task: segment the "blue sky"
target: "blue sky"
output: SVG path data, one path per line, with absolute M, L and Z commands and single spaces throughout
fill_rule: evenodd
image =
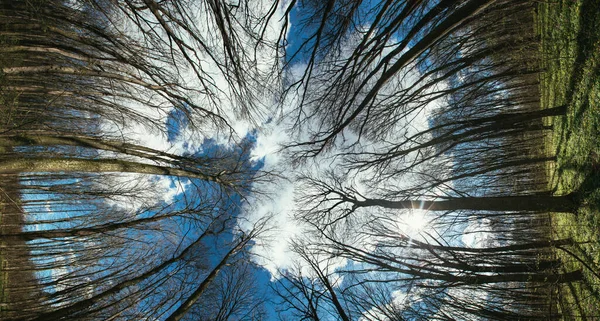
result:
M 278 143 L 287 139 L 284 128 L 286 124 L 277 122 L 276 111 L 266 116 L 262 124 L 264 128 L 255 128 L 247 122 L 240 121 L 233 124 L 240 136 L 234 141 L 240 144 L 247 144 L 253 148 L 236 149 L 229 139 L 225 138 L 215 128 L 206 128 L 208 134 L 195 136 L 188 131 L 190 126 L 181 109 L 173 109 L 166 113 L 156 113 L 155 117 L 164 123 L 166 130 L 165 137 L 153 138 L 152 133 L 133 123 L 126 134 L 158 149 L 164 148 L 175 153 L 208 156 L 223 152 L 239 155 L 240 159 L 254 170 L 271 170 L 276 166 L 289 166 L 284 158 L 272 149 Z M 289 190 L 294 188 L 293 182 L 283 180 L 274 187 L 272 199 L 267 201 L 275 204 L 249 206 L 255 195 L 248 194 L 246 200 L 238 195 L 226 199 L 219 207 L 227 208 L 231 217 L 244 219 L 256 212 L 258 216 L 269 214 L 274 216 L 273 220 L 280 224 L 268 241 L 274 243 L 263 248 L 262 240 L 258 240 L 253 252 L 257 257 L 252 273 L 257 285 L 258 296 L 264 294 L 266 299 L 265 306 L 271 320 L 278 319 L 277 311 L 281 309 L 280 301 L 271 289 L 287 281 L 277 278 L 274 267 L 289 268 L 289 264 L 294 257 L 287 248 L 287 242 L 301 229 L 290 218 L 290 213 L 294 208 L 293 201 L 289 195 Z M 157 203 L 170 203 L 169 210 L 177 210 L 190 205 L 191 182 L 186 179 L 164 178 L 147 178 L 147 185 L 157 190 Z M 301 22 L 305 17 L 301 7 L 295 7 L 290 14 L 287 54 L 293 53 L 299 50 L 301 45 L 314 30 L 310 26 L 304 29 L 300 28 Z M 237 237 L 237 226 L 231 225 L 229 231 L 217 237 L 210 237 L 202 244 L 206 247 L 207 259 L 213 266 L 229 248 L 228 244 Z M 178 218 L 173 223 L 178 229 L 178 236 L 184 240 L 183 245 L 192 241 L 202 229 L 192 225 L 192 221 Z M 302 66 L 310 52 L 300 50 L 294 59 L 287 59 L 292 66 Z M 300 169 L 308 171 L 328 169 L 337 165 L 334 160 L 328 160 L 314 166 Z M 55 214 L 51 219 L 61 219 L 70 215 L 60 206 L 53 206 L 47 210 Z M 202 197 L 213 197 L 207 182 L 194 182 L 198 191 L 204 187 L 207 191 Z M 379 1 L 364 1 L 362 10 L 365 14 L 378 5 Z M 121 206 L 125 208 L 129 206 L 134 208 L 138 205 L 129 203 L 127 199 L 120 199 L 123 204 L 111 203 L 115 208 Z M 149 241 L 164 236 L 159 233 L 154 234 L 150 232 L 145 239 Z M 49 198 L 52 194 L 26 196 L 25 200 L 33 200 L 39 197 Z M 293 179 L 293 172 L 289 167 L 284 169 L 285 178 Z M 372 14 L 363 16 L 363 23 L 367 25 Z M 342 280 L 339 286 L 344 287 L 349 284 L 350 280 Z M 52 228 L 68 227 L 62 223 L 53 225 Z M 335 263 L 342 267 L 345 263 L 342 259 Z M 265 98 L 264 104 L 268 104 L 273 98 Z M 156 212 L 149 211 L 141 215 L 152 215 Z M 43 224 L 29 228 L 46 228 Z M 348 268 L 357 266 L 351 262 Z M 414 221 L 419 218 L 411 217 Z

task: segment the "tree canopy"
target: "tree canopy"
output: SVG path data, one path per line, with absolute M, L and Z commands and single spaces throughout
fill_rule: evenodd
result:
M 18 2 L 0 0 L 0 102 L 0 236 L 0 317 L 4 320 L 344 320 L 511 320 L 560 319 L 550 299 L 559 285 L 581 281 L 584 271 L 566 267 L 553 253 L 577 245 L 573 239 L 555 238 L 548 230 L 548 218 L 557 213 L 575 214 L 581 198 L 577 192 L 557 196 L 549 188 L 545 169 L 557 159 L 543 144 L 553 128 L 550 119 L 565 116 L 567 105 L 543 107 L 540 102 L 541 40 L 533 25 L 537 3 L 523 0 L 397 1 L 302 0 L 278 1 L 37 0 Z M 284 256 L 287 263 L 272 269 L 268 265 Z M 284 254 L 269 249 L 285 246 Z

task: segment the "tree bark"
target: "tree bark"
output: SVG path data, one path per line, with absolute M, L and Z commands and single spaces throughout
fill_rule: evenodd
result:
M 430 280 L 436 280 L 450 282 L 456 286 L 461 284 L 468 285 L 493 284 L 512 282 L 525 282 L 559 284 L 579 281 L 583 278 L 582 269 L 564 273 L 510 273 L 491 275 L 459 275 L 435 273 L 424 272 L 412 270 L 407 273 L 412 275 L 421 279 Z M 402 272 L 406 273 L 403 269 Z
M 195 170 L 175 168 L 115 159 L 90 159 L 68 158 L 23 158 L 19 159 L 8 159 L 0 160 L 0 174 L 13 174 L 27 172 L 87 172 L 98 173 L 109 172 L 132 173 L 174 176 L 200 179 L 214 182 L 224 185 L 231 185 L 231 183 L 223 181 L 219 175 L 210 175 Z
M 165 319 L 165 321 L 176 321 L 181 320 L 189 310 L 198 300 L 206 290 L 211 283 L 216 277 L 222 268 L 226 265 L 230 258 L 232 256 L 242 249 L 247 243 L 248 239 L 244 239 L 230 250 L 221 260 L 211 271 L 208 276 L 204 279 L 196 289 L 174 312 Z
M 573 212 L 577 209 L 576 194 L 572 193 L 571 194 L 559 196 L 541 195 L 514 196 L 490 197 L 473 197 L 451 198 L 439 201 L 417 200 L 413 200 L 393 201 L 381 199 L 367 199 L 363 201 L 350 200 L 357 207 L 368 207 L 375 206 L 394 209 L 421 209 L 431 211 L 445 211 L 468 210 L 481 211 L 504 212 Z
M 342 130 L 350 125 L 368 106 L 373 100 L 381 88 L 400 70 L 426 50 L 437 41 L 445 36 L 470 17 L 481 11 L 493 2 L 492 0 L 480 0 L 476 1 L 470 1 L 454 11 L 408 50 L 400 55 L 394 63 L 389 65 L 391 59 L 401 52 L 403 48 L 397 48 L 388 54 L 368 76 L 366 76 L 367 81 L 363 82 L 356 92 L 360 92 L 365 84 L 383 69 L 384 71 L 372 87 L 361 100 L 356 109 L 345 119 L 339 119 L 333 127 L 323 137 L 310 142 L 299 144 L 302 145 L 312 144 L 321 145 L 311 152 L 318 155 Z
M 177 255 L 169 259 L 133 278 L 119 282 L 108 289 L 93 296 L 71 304 L 41 315 L 40 315 L 31 321 L 58 320 L 64 320 L 68 318 L 74 313 L 80 312 L 101 301 L 109 297 L 116 295 L 122 290 L 139 283 L 158 273 L 172 264 L 184 258 L 192 251 L 203 241 L 205 236 L 211 234 L 208 228 L 193 242 Z
M 0 135 L 0 147 L 37 146 L 57 146 L 61 145 L 68 146 L 73 146 L 115 152 L 138 157 L 150 160 L 166 162 L 173 161 L 179 161 L 200 164 L 200 158 L 192 158 L 169 153 L 143 146 L 115 140 L 83 136 L 84 135 L 65 135 L 46 133 L 40 134 Z
M 533 250 L 537 250 L 545 248 L 552 248 L 562 246 L 574 245 L 576 243 L 570 238 L 565 239 L 536 241 L 525 243 L 502 246 L 481 248 L 458 247 L 452 246 L 435 245 L 411 239 L 411 242 L 415 244 L 411 247 L 434 250 L 465 253 L 498 254 L 509 252 L 513 252 Z

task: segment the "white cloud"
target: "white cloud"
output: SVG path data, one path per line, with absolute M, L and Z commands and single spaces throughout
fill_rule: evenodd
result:
M 498 246 L 499 244 L 497 238 L 495 237 L 496 233 L 493 231 L 492 224 L 491 220 L 487 218 L 477 219 L 470 220 L 468 225 L 464 229 L 461 240 L 468 247 L 476 248 L 480 248 L 494 246 Z
M 267 199 L 258 199 L 253 195 L 250 200 L 251 205 L 245 208 L 246 213 L 245 217 L 251 223 L 268 216 L 273 216 L 269 221 L 269 229 L 257 240 L 257 244 L 252 248 L 256 261 L 270 272 L 272 276 L 276 276 L 279 268 L 284 267 L 288 268 L 292 266 L 294 262 L 294 256 L 291 252 L 289 246 L 289 242 L 294 238 L 302 234 L 302 228 L 292 219 L 292 212 L 294 208 L 294 187 L 292 182 L 282 180 L 277 185 L 267 184 L 262 191 L 271 194 Z M 246 228 L 251 227 L 247 224 Z
M 295 190 L 295 172 L 309 172 L 317 176 L 324 171 L 340 169 L 343 160 L 332 156 L 356 141 L 358 137 L 350 128 L 343 131 L 344 140 L 339 140 L 330 152 L 293 169 L 290 165 L 294 160 L 280 150 L 281 146 L 292 141 L 305 141 L 310 139 L 310 134 L 319 128 L 322 118 L 310 118 L 299 131 L 289 132 L 296 122 L 298 95 L 289 95 L 282 104 L 277 105 L 275 95 L 279 89 L 276 77 L 260 79 L 250 84 L 256 100 L 252 102 L 262 110 L 253 121 L 240 117 L 240 109 L 222 71 L 203 54 L 204 50 L 185 32 L 180 32 L 181 37 L 189 44 L 195 46 L 200 55 L 198 65 L 211 79 L 219 106 L 211 106 L 210 101 L 211 97 L 200 91 L 189 90 L 189 97 L 200 106 L 218 107 L 218 111 L 234 129 L 238 138 L 256 129 L 256 146 L 252 151 L 252 159 L 264 160 L 264 171 L 278 171 L 284 178 L 272 184 L 257 183 L 254 190 L 269 196 L 251 195 L 245 210 L 244 218 L 249 224 L 269 215 L 273 217 L 270 222 L 273 227 L 271 234 L 264 236 L 273 242 L 253 247 L 260 263 L 273 273 L 280 267 L 289 267 L 297 259 L 288 247 L 289 241 L 302 234 L 305 227 L 292 218 L 297 206 L 294 200 Z M 198 128 L 185 127 L 180 129 L 180 133 L 174 144 L 167 140 L 165 127 L 154 127 L 135 122 L 127 122 L 127 126 L 113 122 L 107 122 L 104 129 L 109 132 L 121 133 L 126 137 L 146 146 L 179 154 L 189 151 L 198 151 L 205 138 L 214 139 L 217 144 L 229 145 L 236 140 L 219 126 L 198 117 Z M 406 121 L 397 122 L 388 132 L 386 138 L 398 140 L 399 135 L 415 133 L 428 127 L 428 115 L 440 105 L 440 100 L 435 100 L 414 111 L 409 110 L 421 101 L 407 102 L 401 107 L 385 105 L 382 98 L 400 89 L 410 87 L 420 76 L 416 67 L 410 66 L 385 85 L 380 92 L 380 102 L 387 108 L 397 108 L 406 112 Z M 134 201 L 123 198 L 114 198 L 114 205 L 135 209 L 154 201 L 170 201 L 185 190 L 177 185 L 173 187 L 169 178 L 138 175 L 134 188 L 156 190 L 145 198 Z M 394 186 L 401 188 L 415 185 L 416 179 L 406 176 L 373 183 L 374 172 L 367 170 L 353 171 L 349 183 L 358 191 L 368 196 L 376 196 L 380 188 Z M 216 29 L 211 19 L 207 19 L 204 8 L 197 7 L 189 11 L 193 15 L 191 19 L 198 23 L 196 36 L 206 40 L 210 48 L 221 48 L 222 42 L 212 34 Z M 156 100 L 153 104 L 164 107 L 159 110 L 128 101 L 128 107 L 159 124 L 165 124 L 168 114 L 173 107 Z M 256 56 L 258 73 L 265 76 L 281 62 L 275 61 L 276 53 L 270 46 L 260 46 Z M 270 44 L 278 39 L 285 3 L 281 3 L 264 35 L 265 44 Z M 202 88 L 189 65 L 183 63 L 176 71 L 180 82 L 191 88 Z M 371 140 L 364 135 L 360 148 L 371 151 L 380 151 L 391 147 L 382 140 Z M 265 12 L 271 5 L 271 1 L 254 1 L 250 9 L 254 12 Z M 291 67 L 289 76 L 293 78 L 301 75 L 306 66 L 299 64 Z M 239 33 L 242 44 L 254 50 L 255 41 L 243 33 Z M 139 28 L 124 22 L 123 29 L 135 37 L 139 36 Z M 122 181 L 117 183 L 125 188 L 134 181 L 132 176 L 124 175 Z M 354 42 L 360 41 L 358 37 L 351 38 L 344 54 L 350 55 Z M 319 91 L 319 83 L 314 81 L 309 90 Z M 377 126 L 377 119 L 372 118 L 369 123 L 374 131 Z M 162 67 L 175 71 L 171 65 L 157 62 Z M 415 221 L 416 217 L 400 217 Z M 384 54 L 394 49 L 389 46 Z M 405 225 L 408 229 L 420 227 Z M 397 43 L 394 38 L 389 43 Z M 323 71 L 316 69 L 315 74 Z M 384 111 L 375 109 L 376 113 Z
M 249 201 L 254 205 L 248 207 L 247 212 L 252 221 L 271 213 L 274 217 L 272 222 L 276 236 L 272 245 L 254 248 L 254 252 L 260 257 L 259 262 L 273 273 L 279 268 L 291 268 L 293 262 L 298 261 L 296 255 L 287 248 L 292 239 L 300 236 L 307 227 L 292 218 L 299 206 L 294 200 L 294 196 L 306 192 L 302 190 L 293 190 L 297 173 L 308 173 L 316 178 L 326 171 L 339 171 L 344 165 L 344 157 L 336 157 L 336 154 L 354 148 L 364 151 L 382 151 L 390 148 L 390 144 L 383 140 L 372 140 L 367 136 L 361 137 L 361 145 L 351 147 L 359 138 L 353 129 L 347 127 L 340 135 L 343 139 L 336 140 L 336 144 L 328 151 L 309 161 L 297 163 L 292 157 L 294 149 L 281 151 L 282 146 L 294 142 L 310 141 L 312 132 L 322 129 L 322 117 L 305 118 L 302 126 L 298 127 L 296 122 L 299 112 L 297 108 L 304 89 L 298 87 L 298 91 L 286 96 L 286 100 L 277 109 L 271 108 L 270 122 L 266 123 L 258 133 L 255 147 L 252 152 L 253 160 L 264 159 L 264 169 L 268 171 L 275 170 L 281 173 L 287 181 L 283 180 L 271 185 L 258 185 L 255 189 L 268 193 L 271 199 L 261 202 L 254 198 Z M 375 174 L 372 169 L 350 170 L 346 185 L 351 186 L 359 193 L 368 197 L 377 197 L 382 188 L 394 187 L 398 189 L 413 187 L 420 184 L 416 175 L 403 175 L 399 177 L 389 177 L 384 181 L 374 181 Z M 412 107 L 420 102 L 407 102 L 405 107 L 407 111 L 405 121 L 398 121 L 384 137 L 390 140 L 401 139 L 403 134 L 412 135 L 429 127 L 428 116 L 442 104 L 441 100 L 434 100 L 424 104 L 421 108 L 411 111 Z M 408 88 L 421 77 L 416 67 L 410 66 L 404 72 L 393 79 L 380 91 L 380 96 L 384 97 L 400 88 Z M 426 214 L 419 216 L 413 213 L 402 214 L 398 213 L 400 231 L 417 236 L 431 218 Z M 306 64 L 291 65 L 288 74 L 291 80 L 302 77 Z M 314 80 L 308 90 L 318 93 L 322 84 Z M 376 240 L 363 240 L 363 246 L 372 247 L 376 246 Z M 370 126 L 377 127 L 378 118 L 374 116 L 369 122 Z M 350 43 L 344 47 L 348 56 L 352 47 Z M 318 68 L 313 72 L 317 79 L 322 71 Z M 430 89 L 432 91 L 440 89 L 441 84 Z M 315 108 L 330 108 L 326 106 L 319 106 Z M 351 43 L 360 39 L 350 39 Z M 392 162 L 392 169 L 397 164 Z M 420 139 L 428 139 L 427 135 Z M 396 108 L 394 105 L 386 108 Z M 304 108 L 313 108 L 309 105 Z
M 135 90 L 136 100 L 121 98 L 116 103 L 127 108 L 134 114 L 143 117 L 144 121 L 139 121 L 139 117 L 120 119 L 104 119 L 101 128 L 103 132 L 115 137 L 124 137 L 128 140 L 147 147 L 176 154 L 199 152 L 205 139 L 212 139 L 218 144 L 229 145 L 250 133 L 259 124 L 267 122 L 267 114 L 263 112 L 254 113 L 255 119 L 248 119 L 242 115 L 239 101 L 235 101 L 235 91 L 226 80 L 230 75 L 215 62 L 224 62 L 223 43 L 213 18 L 208 12 L 204 2 L 189 2 L 188 19 L 193 25 L 193 34 L 178 28 L 176 24 L 171 25 L 176 34 L 194 50 L 197 56 L 191 55 L 197 68 L 206 77 L 203 84 L 194 72 L 191 64 L 175 51 L 178 63 L 176 67 L 169 60 L 170 50 L 158 48 L 158 44 L 153 44 L 155 50 L 168 53 L 161 59 L 154 59 L 151 63 L 176 76 L 179 83 L 186 87 L 180 92 L 197 105 L 223 117 L 224 121 L 231 125 L 235 132 L 232 136 L 230 131 L 211 121 L 202 113 L 192 111 L 192 121 L 195 126 L 182 126 L 174 142 L 168 141 L 166 123 L 169 114 L 174 108 L 165 98 L 151 91 L 142 89 L 132 84 L 128 90 Z M 248 20 L 263 15 L 270 9 L 272 1 L 253 1 L 241 6 L 248 5 L 247 10 L 231 6 L 229 14 L 239 13 L 238 19 L 232 19 L 239 41 L 236 45 L 243 45 L 238 50 L 248 52 L 256 51 L 254 56 L 243 56 L 251 60 L 242 66 L 249 75 L 252 69 L 263 78 L 248 78 L 248 85 L 255 95 L 250 102 L 260 109 L 273 104 L 276 77 L 267 77 L 277 64 L 275 47 L 271 46 L 278 38 L 283 11 L 279 8 L 266 27 L 261 43 L 257 44 L 254 38 L 241 28 L 252 25 L 259 29 L 250 32 L 258 32 L 262 25 Z M 126 197 L 113 198 L 114 205 L 134 209 L 153 201 L 169 201 L 184 190 L 177 187 L 171 187 L 171 179 L 167 178 L 139 175 L 134 178 L 134 174 L 127 174 L 120 178 L 113 178 L 112 182 L 120 186 L 141 189 L 155 188 L 151 197 L 144 197 L 139 200 L 132 200 Z M 147 40 L 142 36 L 146 31 L 142 30 L 128 18 L 117 20 L 117 28 L 140 44 Z M 157 19 L 148 11 L 138 11 L 150 21 Z M 152 30 L 165 40 L 167 34 L 160 28 L 156 28 Z M 266 150 L 259 153 L 270 154 L 266 158 L 276 157 L 272 151 Z M 259 133 L 259 138 L 264 144 L 265 140 Z M 209 56 L 210 50 L 214 56 Z
M 105 188 L 110 191 L 120 191 L 120 192 L 106 199 L 106 203 L 111 206 L 124 209 L 130 212 L 134 212 L 140 209 L 146 208 L 150 208 L 160 202 L 164 202 L 169 204 L 175 201 L 176 196 L 182 194 L 190 184 L 189 180 L 157 175 L 146 175 L 134 173 L 121 173 L 114 175 L 107 175 L 103 182 L 104 186 L 96 186 L 99 188 Z

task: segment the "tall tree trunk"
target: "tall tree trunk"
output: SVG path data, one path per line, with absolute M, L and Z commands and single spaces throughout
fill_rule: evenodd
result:
M 97 173 L 110 172 L 133 173 L 174 176 L 201 179 L 207 181 L 211 181 L 223 185 L 232 185 L 231 182 L 223 181 L 220 174 L 206 174 L 196 170 L 175 168 L 115 159 L 91 159 L 69 158 L 21 158 L 19 159 L 6 159 L 0 160 L 0 174 L 13 174 L 27 172 L 90 172 Z
M 501 246 L 481 248 L 475 248 L 451 246 L 437 245 L 431 244 L 413 239 L 409 241 L 414 244 L 412 247 L 438 251 L 444 251 L 466 253 L 475 253 L 499 255 L 509 252 L 513 252 L 533 250 L 537 250 L 547 248 L 552 248 L 560 246 L 565 246 L 576 244 L 570 237 L 566 239 L 550 240 L 536 241 L 524 243 Z
M 478 0 L 468 2 L 454 11 L 408 50 L 400 55 L 396 61 L 390 66 L 389 63 L 391 59 L 396 57 L 399 52 L 405 48 L 397 48 L 388 54 L 366 78 L 371 79 L 383 69 L 385 70 L 377 80 L 376 82 L 360 102 L 356 109 L 345 119 L 339 119 L 333 128 L 329 131 L 323 137 L 309 143 L 322 145 L 313 151 L 317 154 L 321 152 L 329 142 L 347 127 L 365 110 L 375 97 L 381 88 L 396 74 L 411 61 L 417 57 L 437 41 L 452 31 L 470 17 L 476 14 L 484 9 L 494 1 L 490 0 Z M 359 92 L 363 89 L 362 85 L 355 92 Z
M 428 280 L 436 280 L 449 282 L 455 285 L 465 284 L 466 285 L 472 285 L 491 284 L 513 282 L 527 282 L 551 284 L 558 284 L 574 282 L 582 280 L 583 275 L 581 270 L 577 270 L 564 273 L 551 273 L 547 272 L 539 273 L 509 273 L 490 275 L 457 275 L 445 273 L 434 273 L 412 270 L 407 273 L 421 279 Z
M 189 310 L 198 300 L 216 277 L 220 271 L 228 262 L 230 258 L 238 252 L 246 245 L 249 239 L 245 238 L 247 239 L 242 239 L 240 243 L 239 243 L 228 252 L 225 255 L 215 267 L 211 271 L 190 296 L 170 315 L 164 320 L 168 321 L 177 321 L 182 319 Z
M 579 281 L 583 278 L 582 269 L 564 273 L 537 273 L 529 274 L 530 273 L 517 274 L 484 275 L 469 277 L 465 277 L 465 283 L 472 284 L 487 284 L 492 283 L 515 282 L 527 282 L 551 284 L 561 284 Z
M 444 211 L 467 210 L 484 211 L 503 212 L 507 211 L 514 212 L 574 212 L 577 208 L 577 203 L 575 202 L 576 194 L 571 194 L 561 196 L 541 195 L 513 196 L 491 197 L 471 197 L 451 198 L 439 201 L 417 200 L 413 200 L 393 201 L 381 199 L 367 199 L 363 201 L 349 200 L 357 207 L 367 207 L 376 206 L 395 209 L 421 209 L 431 211 Z
M 472 177 L 503 169 L 512 168 L 527 165 L 537 164 L 541 163 L 546 162 L 556 161 L 556 156 L 550 157 L 541 157 L 527 158 L 507 161 L 494 165 L 486 166 L 482 166 L 475 170 L 458 174 L 447 178 L 441 179 L 429 185 L 429 188 L 437 187 L 445 183 L 465 178 Z
M 93 305 L 113 296 L 117 295 L 121 291 L 129 287 L 134 286 L 167 268 L 178 261 L 183 259 L 198 246 L 211 231 L 210 225 L 200 236 L 177 255 L 169 259 L 162 262 L 156 266 L 130 279 L 120 281 L 103 291 L 83 300 L 68 304 L 57 309 L 40 315 L 31 321 L 58 320 L 67 320 L 74 314 L 83 311 Z
M 451 124 L 461 124 L 456 128 L 450 128 L 441 134 L 435 135 L 430 139 L 405 148 L 405 145 L 416 141 L 421 137 L 448 126 L 448 124 L 442 124 L 418 133 L 412 136 L 383 153 L 375 153 L 377 156 L 377 162 L 381 162 L 404 156 L 428 147 L 447 145 L 441 150 L 447 151 L 452 147 L 462 143 L 478 141 L 485 139 L 497 138 L 521 133 L 529 131 L 538 131 L 546 128 L 542 125 L 532 124 L 532 121 L 541 119 L 545 117 L 564 115 L 566 111 L 566 106 L 561 106 L 552 108 L 539 110 L 530 112 L 502 114 L 484 118 L 458 122 L 454 122 Z M 443 154 L 439 151 L 437 155 Z
M 126 222 L 112 223 L 108 223 L 95 226 L 77 228 L 67 229 L 39 230 L 33 231 L 20 231 L 6 232 L 2 231 L 0 234 L 3 240 L 10 240 L 15 239 L 23 241 L 27 241 L 45 238 L 45 239 L 49 239 L 73 237 L 82 237 L 101 234 L 105 234 L 117 230 L 131 228 L 140 225 L 160 221 L 166 218 L 177 216 L 177 213 L 172 214 L 148 217 Z
M 182 156 L 165 152 L 144 146 L 129 143 L 121 141 L 78 135 L 69 135 L 46 132 L 41 133 L 10 135 L 0 135 L 0 147 L 40 146 L 72 146 L 86 148 L 91 148 L 99 150 L 114 152 L 147 159 L 149 160 L 166 162 L 173 161 L 191 163 L 198 165 L 204 160 L 199 157 L 195 158 Z

